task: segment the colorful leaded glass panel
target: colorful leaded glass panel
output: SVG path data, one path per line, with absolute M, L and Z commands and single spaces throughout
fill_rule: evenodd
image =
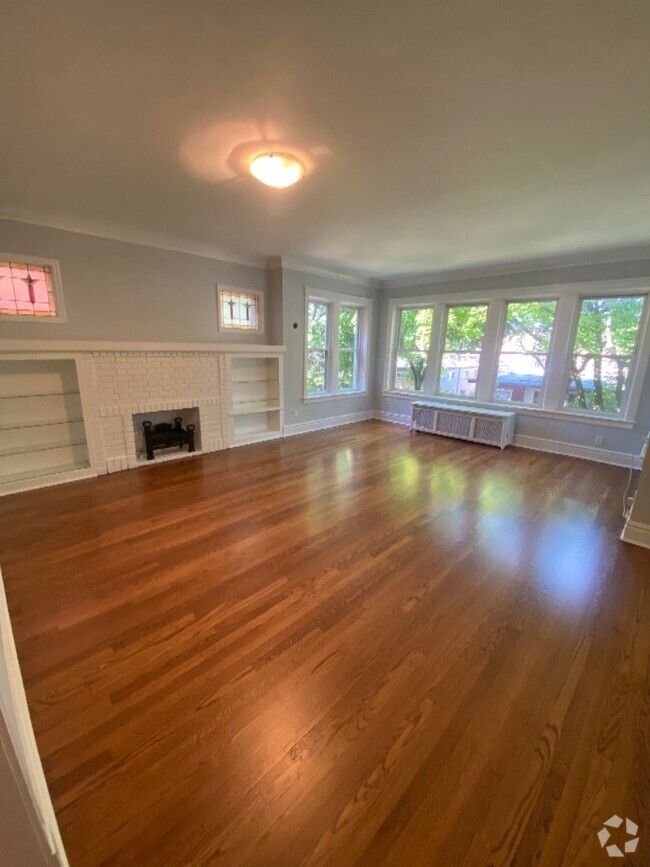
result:
M 0 260 L 0 314 L 20 316 L 52 317 L 56 316 L 56 309 L 51 268 L 47 265 L 33 265 L 26 263 Z
M 219 292 L 219 298 L 222 329 L 253 330 L 259 330 L 259 298 L 257 294 L 240 292 L 222 288 Z

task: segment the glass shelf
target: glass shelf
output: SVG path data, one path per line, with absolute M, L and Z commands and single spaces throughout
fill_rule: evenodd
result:
M 86 469 L 90 467 L 89 461 L 83 461 L 35 470 L 19 472 L 19 473 L 8 474 L 0 476 L 0 485 L 13 482 L 25 481 L 38 478 Z
M 249 378 L 233 378 L 232 380 L 233 384 L 247 384 L 252 383 L 275 382 L 279 382 L 278 377 L 251 377 Z
M 64 396 L 80 396 L 80 391 L 57 391 L 55 392 L 34 393 L 26 394 L 4 394 L 0 395 L 0 399 L 15 399 L 36 398 L 57 396 L 55 397 Z
M 71 440 L 29 445 L 24 445 L 5 448 L 0 448 L 0 457 L 6 457 L 14 455 L 29 454 L 36 452 L 47 451 L 62 448 L 84 446 L 88 444 L 85 439 Z
M 270 404 L 264 400 L 259 402 L 243 402 L 238 404 L 234 404 L 232 413 L 230 414 L 235 416 L 265 412 L 274 412 L 282 410 L 282 406 L 278 404 Z
M 57 419 L 49 419 L 36 421 L 32 421 L 20 423 L 14 422 L 7 424 L 0 424 L 0 431 L 15 430 L 30 428 L 36 428 L 54 425 L 67 425 L 69 424 L 83 422 L 82 416 L 77 418 Z

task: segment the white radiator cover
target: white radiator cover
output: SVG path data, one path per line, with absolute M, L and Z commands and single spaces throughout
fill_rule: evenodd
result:
M 513 441 L 516 414 L 512 412 L 487 410 L 472 407 L 454 406 L 438 402 L 417 401 L 412 404 L 412 414 L 411 429 L 499 447 L 503 449 Z

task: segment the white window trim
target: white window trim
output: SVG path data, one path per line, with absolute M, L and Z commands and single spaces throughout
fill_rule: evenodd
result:
M 488 382 L 480 397 L 487 402 L 507 408 L 511 407 L 518 410 L 532 406 L 521 401 L 497 401 L 494 396 L 497 384 L 499 363 L 504 339 L 507 320 L 507 309 L 510 304 L 520 303 L 522 299 L 509 298 L 493 302 L 499 311 L 498 331 L 496 337 L 496 352 L 491 359 L 492 363 Z M 524 299 L 524 302 L 535 302 L 554 301 L 556 305 L 555 313 L 547 357 L 547 363 L 542 380 L 539 408 L 546 406 L 548 402 L 546 398 L 550 376 L 550 361 L 555 358 L 557 341 L 558 325 L 561 316 L 560 299 L 557 294 L 541 297 L 537 292 Z M 558 401 L 552 400 L 552 405 L 556 406 Z M 561 395 L 564 399 L 564 388 Z
M 304 317 L 303 386 L 303 400 L 307 402 L 328 400 L 333 398 L 358 397 L 368 393 L 370 333 L 372 316 L 372 298 L 329 292 L 305 287 Z M 327 335 L 327 349 L 326 390 L 318 392 L 307 393 L 308 332 L 306 325 L 308 318 L 308 306 L 311 302 L 327 304 L 329 309 Z M 340 307 L 353 307 L 359 311 L 358 325 L 359 329 L 358 340 L 359 352 L 358 388 L 341 390 L 338 386 L 338 328 Z
M 455 404 L 470 404 L 486 408 L 510 409 L 514 412 L 629 429 L 634 426 L 645 376 L 650 358 L 650 280 L 634 280 L 549 285 L 479 292 L 430 294 L 417 297 L 389 298 L 383 380 L 383 395 L 411 400 L 426 397 Z M 563 407 L 582 298 L 643 294 L 647 296 L 639 328 L 636 350 L 632 361 L 623 405 L 618 415 Z M 557 306 L 543 389 L 538 407 L 516 402 L 495 401 L 493 397 L 505 320 L 507 302 L 557 300 Z M 436 392 L 444 344 L 447 306 L 488 303 L 488 314 L 476 398 L 441 395 Z M 428 367 L 422 392 L 398 390 L 393 387 L 393 377 L 396 358 L 400 309 L 434 307 Z
M 34 323 L 45 324 L 66 323 L 66 318 L 62 287 L 60 267 L 58 260 L 22 254 L 0 252 L 0 260 L 21 263 L 46 266 L 50 268 L 56 313 L 52 316 L 19 315 L 0 313 L 0 321 L 18 323 Z
M 468 304 L 463 301 L 456 303 L 445 303 L 441 312 L 434 308 L 434 320 L 437 316 L 441 320 L 440 341 L 440 347 L 438 351 L 435 366 L 436 377 L 432 384 L 436 398 L 449 398 L 450 396 L 440 391 L 440 375 L 447 331 L 449 309 L 453 307 L 472 306 L 485 306 L 483 302 L 472 302 Z M 486 379 L 486 366 L 484 362 L 484 350 L 490 328 L 490 307 L 488 303 L 486 314 L 486 327 L 479 357 L 476 390 L 477 398 L 466 396 L 457 395 L 452 398 L 462 403 L 469 402 L 474 403 L 484 389 L 483 384 Z
M 216 296 L 217 300 L 217 312 L 218 332 L 225 334 L 229 333 L 250 334 L 265 334 L 265 319 L 264 296 L 263 291 L 241 287 L 237 287 L 229 285 L 218 284 Z M 221 292 L 230 292 L 254 296 L 257 298 L 258 318 L 258 324 L 257 328 L 246 328 L 238 326 L 225 326 L 222 320 Z

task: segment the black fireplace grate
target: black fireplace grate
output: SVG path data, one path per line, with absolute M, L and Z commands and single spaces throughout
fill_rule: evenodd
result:
M 195 451 L 195 424 L 189 424 L 183 429 L 182 424 L 182 417 L 176 417 L 173 424 L 165 422 L 154 425 L 151 421 L 147 420 L 143 422 L 146 456 L 148 460 L 154 460 L 154 451 L 158 449 L 170 448 L 176 446 L 182 449 L 185 445 L 189 454 Z

